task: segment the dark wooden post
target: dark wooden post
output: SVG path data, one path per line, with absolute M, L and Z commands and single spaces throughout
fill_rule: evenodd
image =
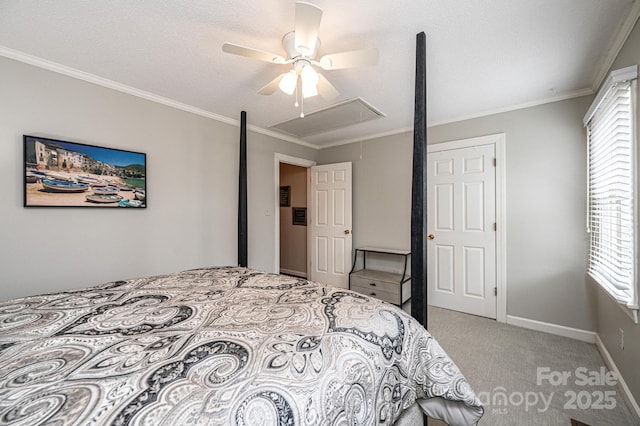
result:
M 426 147 L 427 143 L 426 104 L 426 47 L 425 32 L 417 33 L 416 56 L 415 89 L 414 124 L 413 150 L 412 187 L 411 230 L 411 315 L 426 328 L 427 324 L 427 276 L 426 227 Z
M 247 146 L 246 111 L 242 111 L 240 123 L 240 144 L 239 179 L 239 192 L 238 215 L 238 264 L 242 267 L 247 267 L 247 253 L 248 249 L 247 236 L 247 153 Z

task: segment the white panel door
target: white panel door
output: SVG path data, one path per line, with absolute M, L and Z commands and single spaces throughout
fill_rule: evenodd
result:
M 427 197 L 428 215 L 427 219 L 428 245 L 428 303 L 436 306 L 496 319 L 496 297 L 494 291 L 496 284 L 496 234 L 495 230 L 496 212 L 495 146 L 490 144 L 471 147 L 433 152 L 428 153 L 427 169 L 428 177 Z
M 311 202 L 311 213 L 309 219 L 311 241 L 310 248 L 310 279 L 319 282 L 337 287 L 348 288 L 348 274 L 351 266 L 352 246 L 352 162 L 345 162 L 311 167 L 311 180 L 310 184 Z

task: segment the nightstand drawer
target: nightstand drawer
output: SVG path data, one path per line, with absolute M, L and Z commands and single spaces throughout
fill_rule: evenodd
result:
M 376 298 L 396 305 L 400 304 L 400 296 L 398 291 L 394 292 L 390 292 L 384 291 L 379 288 L 373 287 L 369 285 L 363 286 L 352 283 L 351 290 L 362 294 L 368 296 Z
M 365 277 L 357 276 L 351 276 L 351 285 L 354 290 L 356 286 L 357 287 L 362 288 L 373 291 L 377 290 L 383 292 L 399 295 L 399 283 L 395 282 L 382 281 L 382 280 Z

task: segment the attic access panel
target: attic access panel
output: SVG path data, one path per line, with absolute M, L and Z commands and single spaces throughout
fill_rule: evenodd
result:
M 361 123 L 378 118 L 384 117 L 386 115 L 360 98 L 354 98 L 305 115 L 303 119 L 300 117 L 277 124 L 269 128 L 280 131 L 296 137 L 304 137 L 318 134 Z

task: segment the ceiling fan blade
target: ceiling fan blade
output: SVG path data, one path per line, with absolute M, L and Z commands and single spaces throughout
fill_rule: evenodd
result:
M 223 52 L 237 55 L 259 60 L 279 64 L 283 64 L 287 62 L 282 56 L 275 54 L 251 48 L 231 43 L 223 43 L 222 48 Z
M 337 97 L 339 94 L 338 90 L 325 78 L 322 74 L 318 73 L 318 82 L 317 87 L 318 93 L 323 99 L 327 100 L 331 100 Z
M 259 90 L 258 93 L 262 95 L 271 95 L 277 91 L 279 87 L 279 84 L 283 77 L 289 73 L 283 73 L 278 76 L 266 85 Z
M 331 70 L 356 67 L 370 66 L 378 63 L 379 54 L 377 48 L 371 48 L 367 49 L 359 50 L 326 55 L 321 58 L 318 63 L 324 70 Z
M 318 32 L 323 13 L 322 9 L 310 3 L 298 1 L 295 7 L 295 50 L 305 56 L 312 55 L 316 50 L 316 45 L 318 38 Z

